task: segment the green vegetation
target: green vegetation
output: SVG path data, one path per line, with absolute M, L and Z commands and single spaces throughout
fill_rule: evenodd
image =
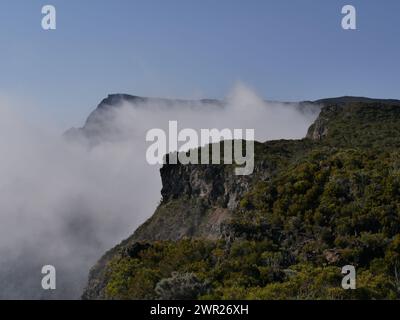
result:
M 134 254 L 117 254 L 109 263 L 107 270 L 106 297 L 122 299 L 192 298 L 207 299 L 400 299 L 400 148 L 400 107 L 381 104 L 355 104 L 323 112 L 328 133 L 321 141 L 314 142 L 308 139 L 297 141 L 278 141 L 256 146 L 257 163 L 266 162 L 276 167 L 276 172 L 267 179 L 255 179 L 249 191 L 242 195 L 239 206 L 225 225 L 230 234 L 218 240 L 196 239 L 183 239 L 176 241 L 157 241 L 149 243 Z M 341 285 L 341 267 L 347 264 L 355 265 L 357 272 L 357 290 L 342 290 Z

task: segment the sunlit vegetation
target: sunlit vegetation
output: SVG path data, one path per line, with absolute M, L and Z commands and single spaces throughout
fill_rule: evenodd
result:
M 195 299 L 400 299 L 400 148 L 400 108 L 396 106 L 354 104 L 344 111 L 336 112 L 333 119 L 328 121 L 329 130 L 326 138 L 318 142 L 312 142 L 308 140 L 270 143 L 266 148 L 256 147 L 257 160 L 285 157 L 284 165 L 276 164 L 280 169 L 269 179 L 255 182 L 250 191 L 243 195 L 238 208 L 227 226 L 232 234 L 217 241 L 201 239 L 186 239 L 151 243 L 135 255 L 117 255 L 109 264 L 106 292 L 107 298 L 130 299 Z M 341 267 L 347 264 L 355 265 L 357 272 L 357 290 L 343 290 L 341 286 Z

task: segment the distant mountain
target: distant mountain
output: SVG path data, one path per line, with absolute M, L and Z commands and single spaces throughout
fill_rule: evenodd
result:
M 100 103 L 94 111 L 90 114 L 82 128 L 71 128 L 65 134 L 66 137 L 72 139 L 83 138 L 95 143 L 107 136 L 110 130 L 112 130 L 109 126 L 113 116 L 112 110 L 120 107 L 124 105 L 130 105 L 137 108 L 147 108 L 151 109 L 156 107 L 171 108 L 225 108 L 226 102 L 222 100 L 212 99 L 191 100 L 179 99 L 153 98 L 124 94 L 111 94 L 100 102 Z M 305 112 L 312 108 L 319 110 L 322 106 L 329 105 L 344 105 L 348 103 L 388 103 L 396 105 L 400 104 L 400 100 L 386 99 L 374 99 L 362 97 L 357 97 L 346 96 L 334 98 L 322 99 L 314 101 L 288 102 L 278 102 L 296 108 Z M 274 103 L 274 101 L 269 102 Z
M 227 102 L 223 100 L 211 99 L 192 100 L 176 99 L 154 98 L 143 97 L 125 94 L 111 94 L 100 102 L 100 103 L 94 111 L 90 114 L 82 128 L 71 128 L 64 135 L 69 139 L 82 139 L 87 140 L 90 144 L 95 144 L 105 139 L 113 133 L 115 129 L 112 125 L 115 114 L 115 110 L 123 106 L 130 106 L 133 108 L 145 108 L 156 112 L 160 109 L 173 109 L 182 108 L 182 110 L 192 109 L 195 110 L 204 109 L 204 111 L 215 109 L 224 108 L 227 106 Z M 295 108 L 302 112 L 318 112 L 322 105 L 321 103 L 313 102 L 285 102 L 265 101 L 267 102 L 276 103 Z
M 234 165 L 164 165 L 161 171 L 162 185 L 162 200 L 154 214 L 126 240 L 106 253 L 91 270 L 87 287 L 83 295 L 83 299 L 172 299 L 176 298 L 255 299 L 394 299 L 400 298 L 400 156 L 400 101 L 350 97 L 317 100 L 311 103 L 322 107 L 321 112 L 304 139 L 271 141 L 256 144 L 255 170 L 251 176 L 234 176 Z M 341 267 L 351 264 L 357 268 L 357 290 L 342 290 L 341 285 Z
M 157 111 L 157 108 L 189 108 L 193 109 L 202 108 L 223 108 L 226 104 L 221 101 L 212 99 L 190 100 L 176 99 L 154 98 L 143 97 L 125 94 L 110 94 L 107 98 L 103 99 L 94 111 L 90 114 L 82 128 L 70 128 L 64 135 L 69 139 L 85 139 L 94 144 L 106 138 L 115 128 L 110 127 L 112 124 L 113 117 L 115 116 L 114 110 L 123 106 L 131 106 L 134 108 L 147 108 Z
M 363 97 L 347 96 L 342 96 L 344 97 L 329 98 L 313 101 L 313 103 L 325 105 L 344 105 L 352 103 L 372 103 L 391 104 L 398 105 L 400 104 L 400 100 L 390 99 L 380 99 Z

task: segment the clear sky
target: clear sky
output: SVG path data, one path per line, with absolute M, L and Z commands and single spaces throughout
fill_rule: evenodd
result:
M 400 0 L 346 0 L 168 0 L 0 0 L 0 94 L 33 104 L 38 114 L 43 114 L 66 128 L 72 125 L 81 125 L 88 114 L 105 95 L 118 92 L 147 96 L 194 98 L 223 98 L 237 81 L 244 82 L 265 98 L 279 100 L 302 100 L 345 95 L 357 95 L 388 98 L 400 98 Z M 41 7 L 47 4 L 53 4 L 57 10 L 57 31 L 44 31 L 41 27 Z M 357 31 L 346 31 L 341 28 L 341 7 L 346 4 L 353 4 L 357 10 Z

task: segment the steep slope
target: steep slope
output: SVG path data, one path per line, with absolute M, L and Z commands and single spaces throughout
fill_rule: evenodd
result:
M 165 165 L 161 170 L 163 186 L 162 201 L 153 216 L 129 238 L 105 254 L 91 272 L 88 285 L 83 295 L 85 299 L 119 298 L 126 299 L 161 298 L 178 298 L 175 292 L 187 292 L 186 298 L 274 299 L 313 298 L 339 299 L 344 298 L 399 298 L 400 282 L 397 276 L 400 265 L 400 135 L 400 102 L 393 100 L 376 100 L 345 97 L 328 101 L 304 140 L 276 141 L 256 144 L 255 172 L 250 176 L 241 177 L 233 175 L 232 166 L 218 165 Z M 359 291 L 345 291 L 340 288 L 341 267 L 346 264 L 357 266 Z

